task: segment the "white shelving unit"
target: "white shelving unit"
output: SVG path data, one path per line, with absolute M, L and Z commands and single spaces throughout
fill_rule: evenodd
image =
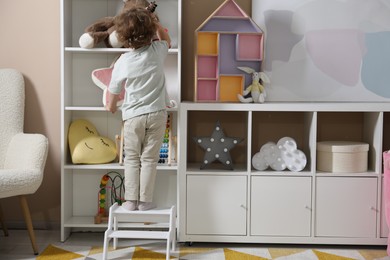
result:
M 387 227 L 384 220 L 382 192 L 383 171 L 382 166 L 382 151 L 390 148 L 390 103 L 279 103 L 267 102 L 262 104 L 214 103 L 204 103 L 182 102 L 179 122 L 181 129 L 187 129 L 180 134 L 180 149 L 179 202 L 178 207 L 180 219 L 178 237 L 178 241 L 203 242 L 293 243 L 318 244 L 350 244 L 383 245 L 387 244 Z M 325 140 L 345 140 L 367 142 L 370 147 L 368 154 L 368 172 L 341 174 L 316 171 L 316 142 Z M 297 142 L 298 148 L 304 152 L 307 158 L 306 168 L 300 172 L 264 170 L 259 172 L 253 168 L 251 162 L 253 155 L 259 151 L 262 145 L 270 141 L 275 142 L 286 136 L 292 137 Z M 205 152 L 191 139 L 195 136 L 211 136 L 216 121 L 220 122 L 226 136 L 244 137 L 243 141 L 230 151 L 235 166 L 233 171 L 225 170 L 221 164 L 216 163 L 209 169 L 199 170 Z
M 382 151 L 390 148 L 390 103 L 352 103 L 324 102 L 320 103 L 268 102 L 261 104 L 180 102 L 181 50 L 180 46 L 181 14 L 181 0 L 159 0 L 157 11 L 168 15 L 160 15 L 163 24 L 168 24 L 169 33 L 174 36 L 174 47 L 170 51 L 165 65 L 169 94 L 179 103 L 179 108 L 173 111 L 173 134 L 178 136 L 176 153 L 178 164 L 174 166 L 159 166 L 154 201 L 161 207 L 169 207 L 176 204 L 178 213 L 178 241 L 271 243 L 346 244 L 386 245 L 388 230 L 384 219 L 382 191 L 383 170 L 382 163 Z M 68 125 L 77 118 L 86 118 L 94 124 L 102 135 L 112 138 L 120 132 L 121 118 L 120 113 L 113 115 L 105 111 L 101 103 L 102 92 L 91 80 L 91 71 L 97 68 L 108 67 L 117 56 L 128 50 L 115 48 L 109 49 L 102 47 L 86 50 L 78 47 L 78 39 L 85 27 L 101 17 L 115 15 L 120 0 L 61 0 L 62 39 L 61 44 L 62 144 L 61 149 L 61 241 L 65 240 L 73 230 L 105 230 L 108 223 L 94 224 L 100 180 L 103 175 L 111 170 L 123 173 L 123 167 L 117 163 L 94 165 L 71 165 L 67 139 Z M 363 173 L 338 174 L 316 171 L 316 142 L 334 139 L 367 142 L 370 147 L 368 155 L 368 171 Z M 268 141 L 276 142 L 285 135 L 295 139 L 299 149 L 305 153 L 308 161 L 305 170 L 298 172 L 265 170 L 261 171 L 254 170 L 251 163 L 253 155 Z M 191 138 L 195 136 L 210 136 L 217 120 L 221 125 L 227 136 L 245 137 L 231 152 L 234 164 L 234 171 L 225 170 L 218 164 L 203 170 L 199 169 L 204 153 Z
M 61 238 L 63 242 L 73 230 L 80 229 L 84 230 L 107 229 L 107 223 L 99 224 L 94 224 L 94 217 L 97 213 L 98 203 L 98 195 L 100 180 L 103 175 L 110 171 L 116 171 L 123 174 L 123 167 L 117 163 L 94 165 L 72 165 L 70 157 L 67 139 L 68 128 L 71 122 L 77 119 L 84 118 L 92 122 L 98 130 L 100 135 L 108 137 L 114 140 L 116 135 L 120 134 L 121 124 L 121 116 L 120 111 L 113 115 L 105 110 L 102 104 L 102 91 L 92 82 L 91 73 L 94 69 L 109 67 L 116 57 L 129 50 L 118 48 L 106 48 L 102 45 L 92 49 L 83 49 L 79 47 L 78 40 L 86 27 L 98 19 L 107 16 L 115 16 L 123 0 L 61 0 L 61 117 Z M 160 18 L 162 24 L 167 27 L 172 39 L 172 45 L 165 63 L 165 70 L 167 86 L 170 97 L 180 103 L 180 83 L 181 53 L 180 49 L 181 25 L 181 0 L 160 0 L 156 11 Z M 158 206 L 169 207 L 176 204 L 177 196 L 177 165 L 170 166 L 159 166 L 154 201 Z M 173 113 L 173 122 L 172 135 L 179 136 L 178 120 L 179 116 L 179 108 L 169 110 Z

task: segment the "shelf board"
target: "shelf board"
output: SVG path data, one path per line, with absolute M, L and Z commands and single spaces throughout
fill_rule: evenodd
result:
M 101 170 L 99 169 L 106 170 L 124 170 L 124 165 L 120 165 L 119 163 L 111 163 L 107 164 L 68 164 L 64 165 L 64 169 L 75 170 Z M 158 165 L 156 170 L 161 171 L 176 170 L 178 169 L 177 164 L 173 165 Z
M 67 52 L 82 53 L 123 53 L 128 52 L 131 50 L 128 48 L 96 48 L 88 49 L 77 47 L 65 47 L 65 51 Z M 169 55 L 170 54 L 178 54 L 178 49 L 176 48 L 172 48 L 168 50 Z
M 76 106 L 68 106 L 64 108 L 66 109 L 64 110 L 69 111 L 98 111 L 109 112 L 103 107 L 92 107 Z
M 211 18 L 212 19 L 219 19 L 228 20 L 226 19 L 231 20 L 229 19 L 234 20 L 250 20 L 250 18 L 249 17 L 241 16 L 220 16 L 216 15 Z
M 259 171 L 251 169 L 250 171 L 247 171 L 245 165 L 235 165 L 235 169 L 232 171 L 226 169 L 222 169 L 222 166 L 217 165 L 213 165 L 212 167 L 200 170 L 200 164 L 192 163 L 187 166 L 186 174 L 228 174 L 235 175 L 239 174 L 246 175 L 250 174 L 252 176 L 281 176 L 285 177 L 292 176 L 297 177 L 301 176 L 310 177 L 316 176 L 317 177 L 375 177 L 381 175 L 374 172 L 375 171 L 370 171 L 362 173 L 341 173 L 319 172 L 311 173 L 310 170 L 304 170 L 300 172 L 292 172 L 287 170 L 283 171 L 275 171 L 271 170 Z
M 95 111 L 110 112 L 106 110 L 105 107 L 101 106 L 102 107 L 98 106 L 94 107 L 88 106 L 67 106 L 63 109 L 66 111 Z M 178 111 L 178 108 L 167 108 L 167 111 L 169 111 L 173 112 Z
M 248 61 L 252 61 L 259 62 L 263 60 L 260 58 L 237 58 L 237 61 L 242 62 Z
M 224 169 L 222 164 L 213 164 L 209 167 L 201 170 L 200 167 L 201 163 L 188 163 L 186 173 L 189 174 L 222 174 L 220 173 L 226 174 L 230 174 L 237 175 L 237 174 L 241 175 L 245 175 L 248 173 L 246 167 L 246 165 L 242 164 L 235 164 L 234 166 L 234 170 L 232 170 Z
M 205 80 L 216 81 L 219 79 L 217 78 L 212 78 L 198 77 L 198 80 Z
M 314 174 L 318 177 L 376 177 L 381 175 L 372 171 L 367 171 L 369 172 L 357 173 L 341 173 L 323 172 L 316 172 L 316 174 Z
M 196 56 L 201 57 L 205 57 L 218 58 L 218 54 L 199 54 Z
M 293 172 L 287 170 L 285 171 L 260 171 L 252 170 L 251 172 L 251 176 L 280 176 L 284 177 L 293 176 L 298 176 L 310 177 L 314 175 L 309 171 Z

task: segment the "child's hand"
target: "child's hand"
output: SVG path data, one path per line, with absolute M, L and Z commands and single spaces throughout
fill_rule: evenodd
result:
M 117 111 L 117 106 L 116 105 L 112 106 L 111 103 L 108 103 L 105 107 L 107 111 L 111 111 L 109 112 L 114 113 Z
M 166 107 L 169 108 L 177 108 L 178 106 L 176 101 L 174 100 L 170 100 L 169 103 L 170 104 Z
M 168 30 L 165 28 L 159 23 L 157 23 L 157 31 L 156 33 L 159 40 L 163 40 L 167 41 L 169 48 L 171 47 L 171 41 L 170 37 L 168 33 Z

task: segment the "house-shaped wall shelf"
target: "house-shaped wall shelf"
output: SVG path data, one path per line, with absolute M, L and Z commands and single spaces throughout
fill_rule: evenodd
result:
M 243 66 L 250 67 L 257 71 L 260 71 L 263 58 L 263 49 L 264 35 L 262 31 L 250 17 L 232 0 L 227 0 L 213 12 L 211 16 L 198 27 L 195 32 L 196 41 L 195 74 L 195 101 L 200 102 L 239 102 L 236 94 L 241 94 L 246 86 L 251 84 L 251 75 L 246 74 L 236 67 Z

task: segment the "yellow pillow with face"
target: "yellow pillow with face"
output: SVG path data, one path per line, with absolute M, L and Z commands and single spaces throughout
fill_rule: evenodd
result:
M 80 141 L 86 137 L 93 136 L 99 136 L 98 132 L 96 128 L 90 121 L 83 119 L 80 119 L 73 121 L 70 126 L 68 132 L 68 141 L 71 154 L 73 154 L 75 147 Z
M 72 155 L 72 159 L 73 163 L 78 164 L 86 163 L 87 164 L 92 164 L 107 163 L 111 162 L 115 159 L 117 155 L 116 146 L 114 142 L 108 138 L 100 136 L 90 136 L 83 139 L 76 145 Z
M 116 143 L 110 139 L 106 137 L 100 136 L 96 128 L 92 123 L 87 120 L 83 119 L 79 119 L 72 122 L 69 128 L 68 135 L 68 139 L 69 145 L 72 161 L 75 164 L 91 164 L 108 163 L 114 161 L 117 155 Z

